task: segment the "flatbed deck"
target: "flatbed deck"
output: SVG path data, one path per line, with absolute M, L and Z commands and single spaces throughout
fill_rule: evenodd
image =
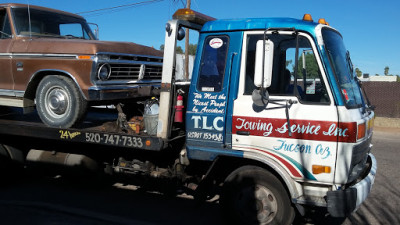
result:
M 54 140 L 64 142 L 81 143 L 103 145 L 127 148 L 136 149 L 159 151 L 165 147 L 162 139 L 155 136 L 151 136 L 144 132 L 137 134 L 133 132 L 125 132 L 118 129 L 117 122 L 118 114 L 116 110 L 92 108 L 88 113 L 85 119 L 78 127 L 65 129 L 59 128 L 49 127 L 42 123 L 36 112 L 27 114 L 23 114 L 21 109 L 5 107 L 0 107 L 0 135 L 24 137 L 34 138 L 46 140 Z

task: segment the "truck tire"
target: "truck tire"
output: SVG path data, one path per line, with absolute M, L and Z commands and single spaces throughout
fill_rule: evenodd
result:
M 82 96 L 78 88 L 70 78 L 58 75 L 50 75 L 52 76 L 47 76 L 40 82 L 36 92 L 36 105 L 37 111 L 42 121 L 47 125 L 51 127 L 66 128 L 71 127 L 81 120 L 85 114 L 87 105 L 86 100 Z
M 268 171 L 259 167 L 253 166 L 243 166 L 232 172 L 226 179 L 222 189 L 221 202 L 222 208 L 226 218 L 233 224 L 246 224 L 251 225 L 255 224 L 260 225 L 290 225 L 293 221 L 295 216 L 295 212 L 290 201 L 287 191 L 278 178 Z
M 19 149 L 15 148 L 11 146 L 0 144 L 0 177 L 2 181 L 6 180 L 7 182 L 11 182 L 16 181 L 22 178 L 24 174 L 24 167 L 25 157 L 23 151 Z M 2 185 L 6 184 L 3 181 Z

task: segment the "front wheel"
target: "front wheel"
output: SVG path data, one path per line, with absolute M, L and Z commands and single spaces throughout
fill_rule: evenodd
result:
M 81 120 L 85 113 L 87 104 L 80 93 L 79 90 L 72 80 L 67 77 L 57 75 L 53 76 L 47 76 L 40 82 L 36 94 L 36 105 L 38 113 L 42 121 L 48 126 L 62 128 L 68 128 L 74 125 Z
M 256 166 L 244 166 L 231 173 L 226 179 L 223 188 L 221 199 L 222 208 L 226 217 L 232 224 L 265 225 L 289 225 L 294 221 L 295 211 L 291 204 L 290 199 L 286 190 L 279 179 L 268 171 Z

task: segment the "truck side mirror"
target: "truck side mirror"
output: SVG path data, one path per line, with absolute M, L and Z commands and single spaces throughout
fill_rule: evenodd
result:
M 274 47 L 274 43 L 270 40 L 258 40 L 256 46 L 255 69 L 254 82 L 254 86 L 259 87 L 268 88 L 271 84 L 272 75 L 273 61 Z
M 99 26 L 97 24 L 93 23 L 88 23 L 88 24 L 94 35 L 97 41 L 98 39 L 99 41 Z
M 181 26 L 178 31 L 177 39 L 180 41 L 184 39 L 185 37 L 186 32 L 185 31 Z

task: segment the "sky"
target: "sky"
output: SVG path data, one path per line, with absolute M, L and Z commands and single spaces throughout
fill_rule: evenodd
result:
M 346 48 L 350 51 L 354 67 L 359 69 L 364 73 L 384 75 L 384 67 L 389 66 L 389 74 L 400 75 L 400 0 L 328 0 L 281 0 L 277 1 L 259 0 L 191 0 L 191 8 L 202 13 L 218 19 L 271 17 L 288 17 L 301 19 L 305 13 L 311 14 L 315 22 L 320 18 L 325 18 L 328 23 L 343 35 Z M 127 41 L 150 46 L 158 49 L 164 41 L 165 24 L 176 10 L 183 7 L 187 0 L 12 0 L 8 1 L 0 0 L 0 4 L 10 2 L 37 5 L 80 14 L 90 22 L 98 24 L 100 28 L 100 39 L 111 41 Z M 105 11 L 97 11 L 90 13 L 81 13 L 95 10 L 131 4 L 136 4 L 129 7 L 123 7 Z

